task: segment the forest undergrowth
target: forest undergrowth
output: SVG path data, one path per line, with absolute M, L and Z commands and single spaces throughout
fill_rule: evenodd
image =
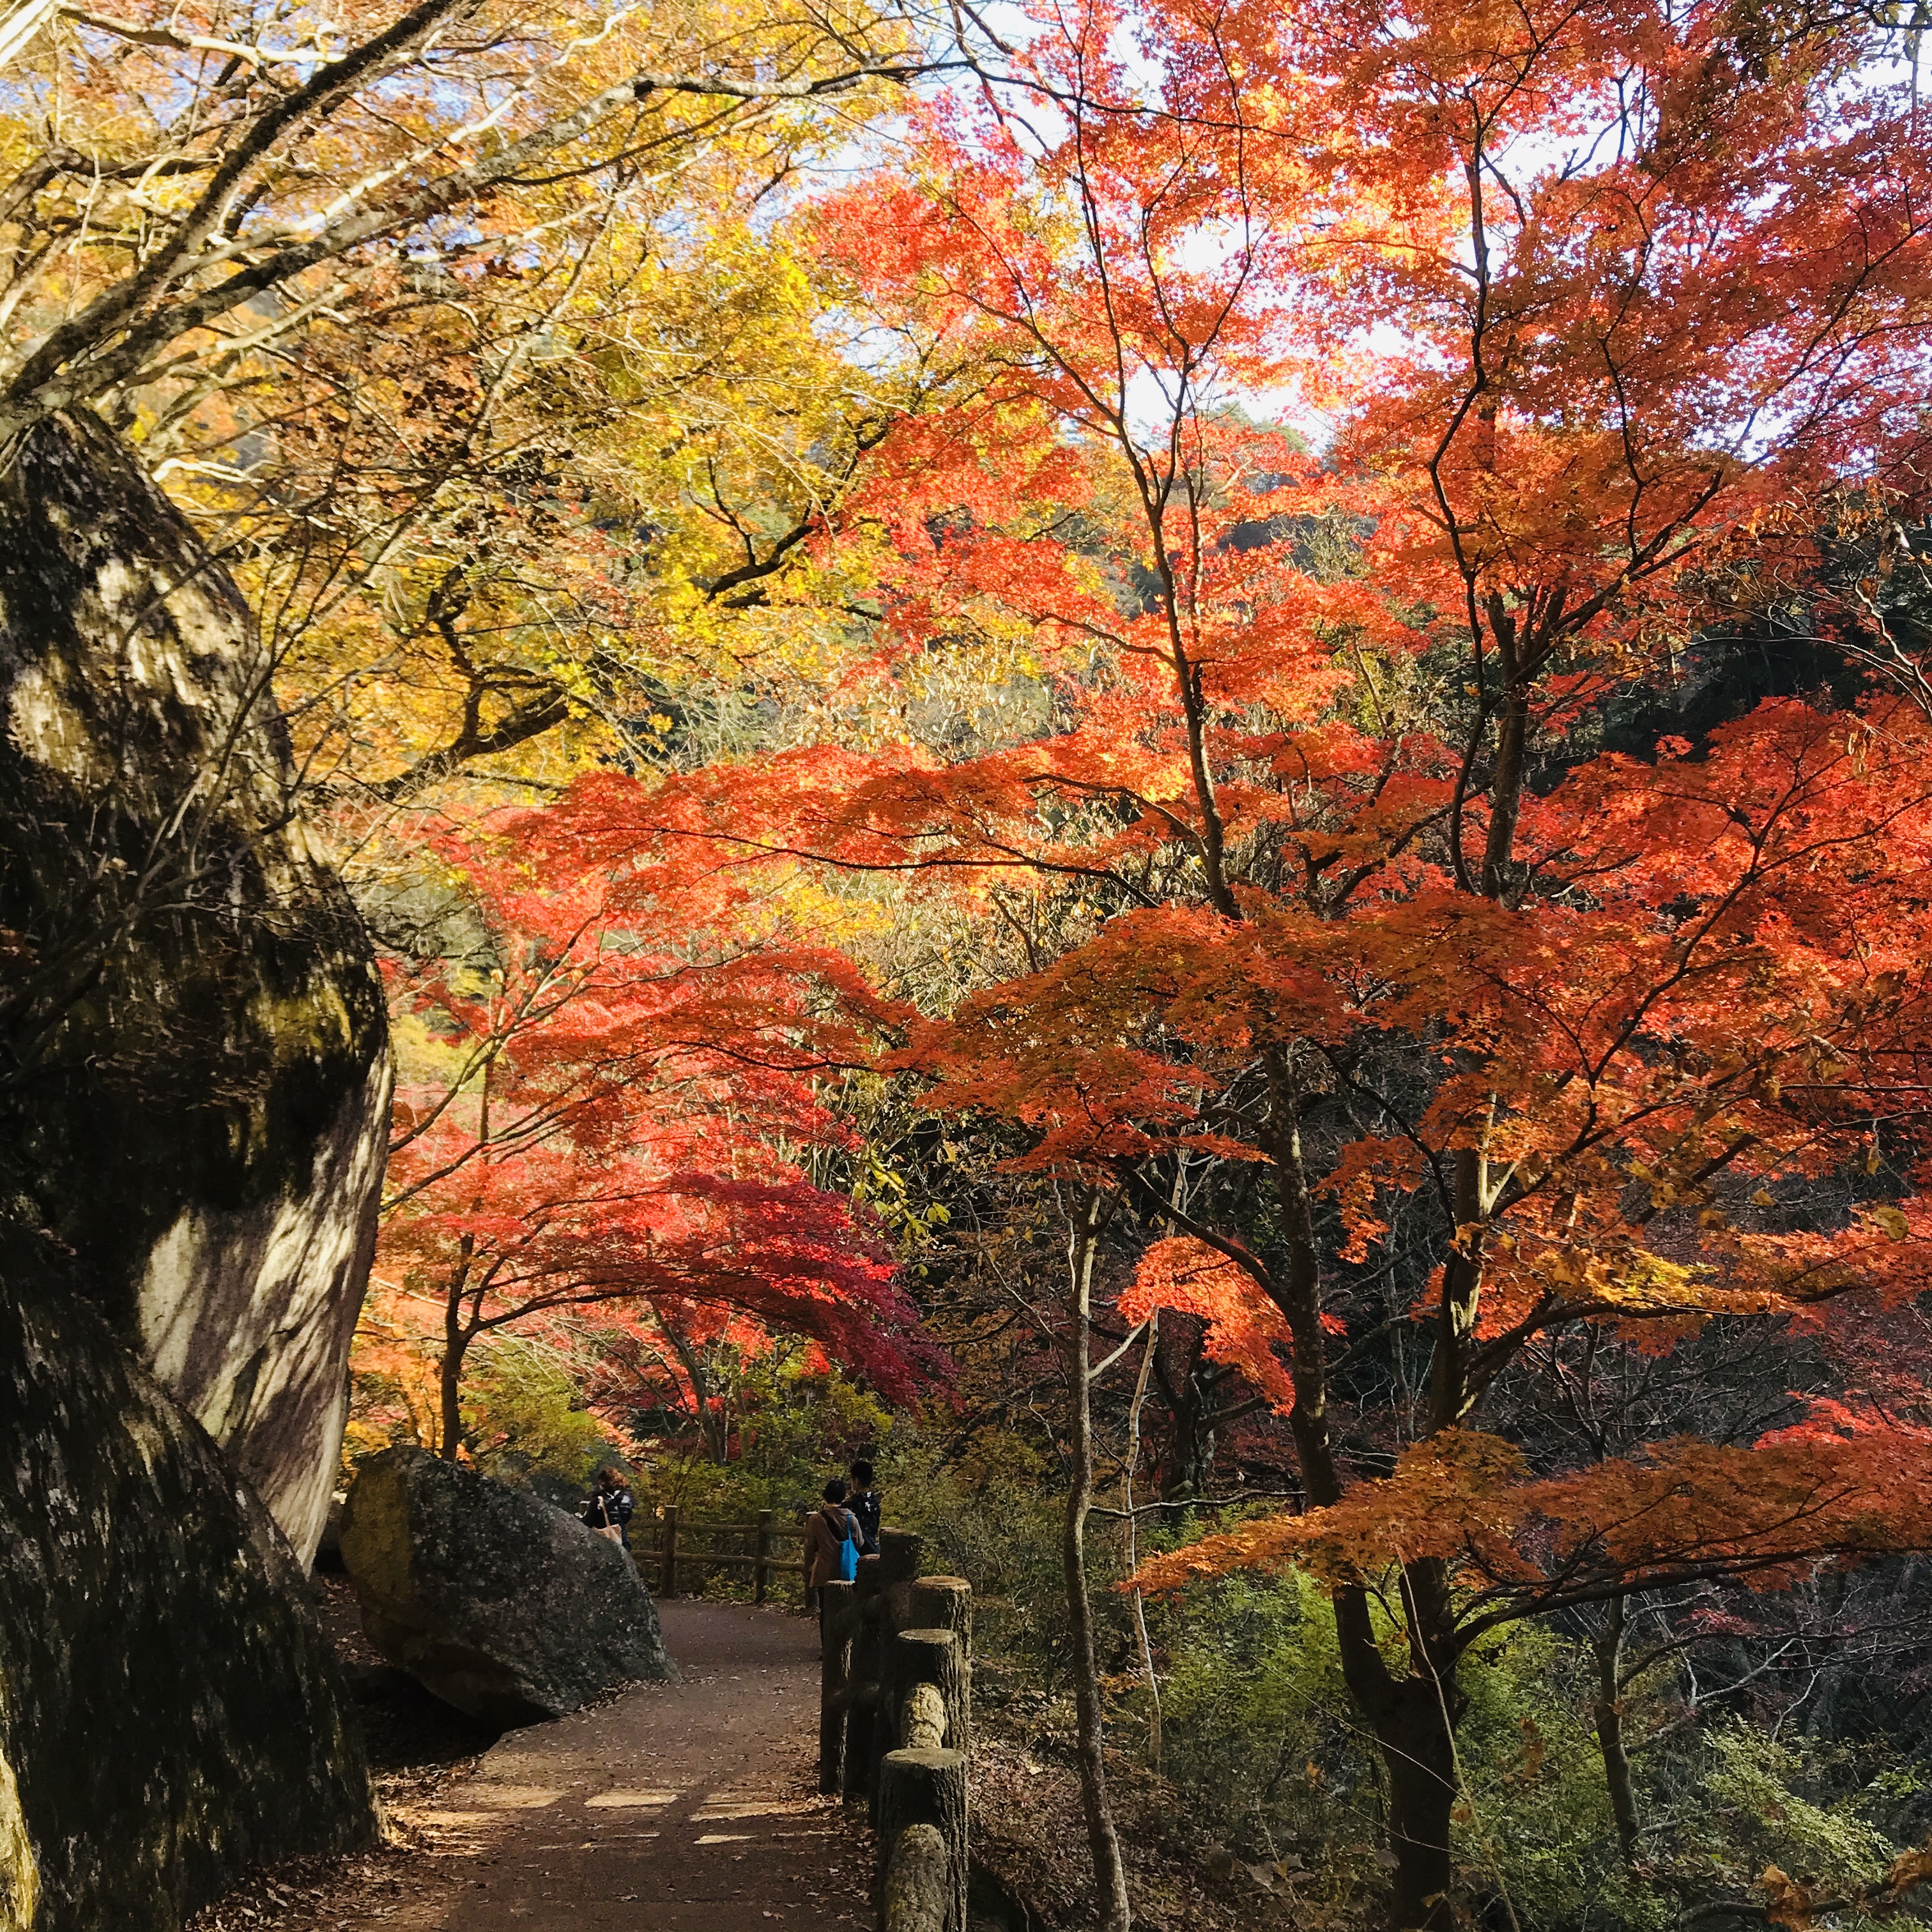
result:
M 1885 1882 L 1932 1829 L 1932 1765 L 1914 1697 L 1924 1634 L 1916 1567 L 1908 1562 L 1713 1614 L 1707 1601 L 1642 1606 L 1619 1714 L 1642 1830 L 1634 1858 L 1623 1855 L 1597 1724 L 1599 1665 L 1587 1627 L 1517 1626 L 1480 1652 L 1464 1673 L 1455 1848 L 1459 1888 L 1477 1914 L 1521 1926 L 1656 1928 L 1722 1919 L 1760 1924 L 1799 1886 L 1842 1926 L 1890 1925 Z M 734 1459 L 713 1464 L 695 1436 L 583 1441 L 586 1417 L 566 1381 L 494 1410 L 479 1384 L 473 1422 L 482 1466 L 568 1501 L 606 1459 L 620 1461 L 645 1513 L 673 1502 L 688 1524 L 743 1520 L 765 1508 L 793 1522 L 827 1476 L 862 1454 L 874 1460 L 890 1522 L 923 1536 L 927 1569 L 966 1576 L 974 1585 L 980 1858 L 1003 1895 L 1054 1932 L 1090 1924 L 1096 1906 L 1082 1820 L 1072 1648 L 1058 1544 L 1064 1502 L 1049 1429 L 957 1430 L 944 1408 L 894 1415 L 838 1376 L 777 1372 L 764 1359 L 747 1363 Z M 1149 1925 L 1372 1927 L 1386 1910 L 1387 1805 L 1377 1750 L 1352 1709 L 1323 1585 L 1306 1573 L 1220 1577 L 1142 1601 L 1150 1646 L 1141 1648 L 1125 1533 L 1118 1519 L 1089 1546 L 1111 1783 L 1136 1922 Z M 1138 1554 L 1189 1546 L 1207 1529 L 1268 1512 L 1260 1500 L 1217 1510 L 1180 1498 L 1138 1519 Z M 747 1599 L 748 1580 L 717 1570 L 694 1586 L 720 1601 Z M 1870 1655 L 1884 1660 L 1891 1691 L 1875 1698 Z

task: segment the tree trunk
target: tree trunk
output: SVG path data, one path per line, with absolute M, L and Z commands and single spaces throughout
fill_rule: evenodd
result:
M 1102 1213 L 1100 1192 L 1090 1189 L 1082 1197 L 1069 1232 L 1070 1288 L 1066 1344 L 1072 1428 L 1072 1466 L 1064 1527 L 1063 1562 L 1073 1654 L 1080 1779 L 1102 1932 L 1128 1932 L 1132 1920 L 1120 1850 L 1107 1790 L 1103 1754 L 1103 1729 L 1091 1612 L 1084 1568 L 1084 1532 L 1093 1499 L 1094 1466 L 1090 1357 L 1091 1283 Z
M 1177 1502 L 1203 1490 L 1210 1481 L 1216 1448 L 1208 1392 L 1202 1387 L 1204 1325 L 1196 1317 L 1169 1321 L 1169 1339 L 1175 1361 L 1174 1372 L 1169 1374 L 1166 1357 L 1156 1357 L 1156 1370 L 1174 1430 L 1160 1480 L 1162 1502 Z
M 700 1352 L 668 1324 L 661 1322 L 660 1326 L 691 1384 L 694 1418 L 708 1458 L 721 1468 L 728 1462 L 729 1425 L 726 1406 L 721 1397 L 714 1408 L 711 1388 Z
M 1352 1698 L 1375 1736 L 1390 1778 L 1390 1849 L 1396 1861 L 1392 1910 L 1398 1932 L 1446 1932 L 1452 1923 L 1450 1817 L 1458 1790 L 1454 1732 L 1465 1703 L 1454 1678 L 1459 1645 L 1448 1573 L 1441 1562 L 1421 1560 L 1401 1566 L 1401 1594 L 1409 1663 L 1400 1676 L 1382 1654 L 1364 1587 L 1339 1589 L 1334 1603 L 1343 1672 Z M 1300 1088 L 1292 1055 L 1272 1048 L 1264 1057 L 1270 1089 L 1269 1133 L 1288 1253 L 1286 1275 L 1270 1275 L 1268 1291 L 1290 1326 L 1295 1402 L 1288 1419 L 1310 1504 L 1323 1508 L 1341 1500 L 1344 1486 L 1329 1431 L 1328 1364 L 1321 1322 L 1322 1271 L 1300 1136 Z M 1455 1424 L 1472 1400 L 1466 1338 L 1472 1330 L 1481 1277 L 1479 1255 L 1450 1256 L 1436 1338 L 1430 1432 Z M 1458 1155 L 1459 1219 L 1463 1190 L 1480 1184 L 1480 1172 Z
M 1130 1576 L 1138 1568 L 1138 1550 L 1134 1487 L 1141 1444 L 1141 1420 L 1159 1343 L 1159 1310 L 1150 1310 L 1142 1360 L 1129 1411 L 1127 1448 L 1122 1478 L 1126 1568 Z M 1132 1594 L 1137 1646 L 1149 1696 L 1148 1762 L 1158 1772 L 1162 1755 L 1162 1707 L 1142 1594 L 1136 1586 Z
M 1395 1708 L 1376 1725 L 1377 1739 L 1390 1779 L 1390 1842 L 1396 1862 L 1393 1919 L 1401 1932 L 1418 1928 L 1432 1932 L 1451 1927 L 1451 1815 L 1456 1794 L 1454 1738 L 1442 1712 L 1433 1684 L 1412 1678 L 1404 1684 Z
M 1462 1704 L 1444 1637 L 1450 1612 L 1445 1578 L 1438 1564 L 1420 1563 L 1405 1567 L 1402 1591 L 1408 1618 L 1412 1670 L 1399 1678 L 1389 1668 L 1376 1642 L 1366 1592 L 1358 1588 L 1337 1592 L 1335 1611 L 1344 1676 L 1354 1700 L 1368 1720 L 1389 1775 L 1389 1849 L 1395 1860 L 1391 1918 L 1399 1932 L 1446 1932 L 1451 1924 L 1451 1815 L 1458 1789 L 1454 1726 Z
M 1490 794 L 1491 814 L 1480 882 L 1483 896 L 1500 902 L 1508 896 L 1510 884 L 1509 874 L 1524 780 L 1528 729 L 1529 694 L 1527 686 L 1511 677 L 1498 724 L 1496 758 Z M 1497 640 L 1508 665 L 1513 658 L 1514 631 L 1508 626 L 1498 629 Z
M 438 1454 L 444 1460 L 458 1461 L 461 1439 L 460 1395 L 462 1367 L 470 1336 L 464 1327 L 461 1315 L 463 1279 L 466 1278 L 466 1263 L 464 1276 L 449 1289 L 446 1310 L 446 1340 L 440 1364 L 440 1429 Z
M 1626 1600 L 1619 1596 L 1611 1600 L 1606 1629 L 1592 1634 L 1592 1646 L 1598 1670 L 1598 1693 L 1592 1708 L 1621 1852 L 1626 1865 L 1635 1864 L 1640 1826 L 1634 1786 L 1622 1731 L 1621 1670 L 1626 1618 Z

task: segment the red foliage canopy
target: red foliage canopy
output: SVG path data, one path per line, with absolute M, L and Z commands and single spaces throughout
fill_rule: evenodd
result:
M 640 1304 L 682 1336 L 701 1337 L 732 1318 L 807 1337 L 897 1400 L 943 1366 L 896 1282 L 890 1252 L 849 1197 L 813 1184 L 805 1164 L 850 1139 L 818 1091 L 818 1080 L 861 1051 L 857 1035 L 824 989 L 852 980 L 844 962 L 730 929 L 703 877 L 692 894 L 630 901 L 602 871 L 565 870 L 542 850 L 543 814 L 506 816 L 481 837 L 442 835 L 436 848 L 475 938 L 464 953 L 398 976 L 398 1004 L 424 1030 L 421 1070 L 400 1088 L 378 1276 L 393 1289 L 413 1288 L 443 1304 L 458 1354 L 473 1335 L 561 1310 L 614 1303 Z

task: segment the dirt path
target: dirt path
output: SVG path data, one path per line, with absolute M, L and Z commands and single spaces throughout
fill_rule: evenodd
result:
M 412 1822 L 442 1840 L 441 1881 L 427 1895 L 336 1922 L 340 1927 L 419 1932 L 860 1932 L 872 1922 L 866 1899 L 872 1854 L 866 1834 L 814 1790 L 818 1663 L 816 1628 L 798 1616 L 743 1606 L 673 1601 L 661 1606 L 667 1646 L 682 1673 L 677 1683 L 640 1686 L 604 1707 L 506 1736 Z

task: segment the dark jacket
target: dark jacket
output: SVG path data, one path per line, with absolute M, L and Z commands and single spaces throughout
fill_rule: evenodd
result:
M 869 1555 L 880 1553 L 879 1534 L 881 1517 L 882 1502 L 877 1491 L 855 1492 L 848 1496 L 846 1507 L 857 1519 L 862 1531 L 862 1553 Z
M 626 1487 L 608 1490 L 595 1487 L 584 1507 L 582 1520 L 592 1528 L 599 1529 L 615 1526 L 620 1530 L 625 1547 L 628 1548 L 628 1526 L 634 1510 L 634 1500 Z

